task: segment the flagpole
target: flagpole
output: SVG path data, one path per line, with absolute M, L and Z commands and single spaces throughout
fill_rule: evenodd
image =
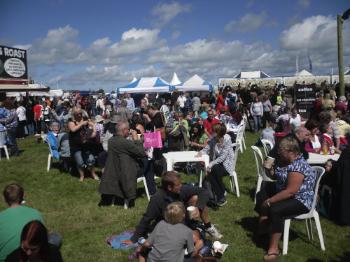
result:
M 342 32 L 343 26 L 344 21 L 349 18 L 350 14 L 350 9 L 346 10 L 343 15 L 337 15 L 337 32 L 338 52 L 338 62 L 339 84 L 340 96 L 344 96 L 345 94 L 344 75 L 344 60 L 343 56 L 344 52 L 343 47 L 343 36 Z

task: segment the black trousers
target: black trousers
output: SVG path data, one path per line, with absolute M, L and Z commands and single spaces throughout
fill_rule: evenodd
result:
M 309 210 L 298 200 L 292 198 L 273 203 L 272 203 L 270 207 L 261 207 L 261 215 L 268 216 L 269 220 L 269 233 L 282 233 L 284 226 L 284 220 L 295 216 L 309 212 Z
M 25 136 L 25 129 L 24 129 L 26 125 L 26 121 L 25 120 L 23 121 L 18 121 L 17 131 L 15 132 L 17 132 L 16 136 L 18 137 L 16 138 L 24 138 Z
M 266 122 L 271 120 L 271 115 L 269 111 L 265 112 L 263 112 L 263 116 L 262 120 L 263 128 L 266 128 Z
M 222 163 L 212 166 L 210 174 L 207 177 L 210 183 L 214 194 L 215 194 L 216 198 L 218 201 L 224 198 L 225 189 L 223 181 L 223 176 L 229 175 L 228 174 L 228 173 L 224 167 Z
M 142 159 L 143 167 L 140 171 L 142 171 L 138 174 L 138 178 L 139 177 L 143 175 L 145 177 L 147 185 L 149 192 L 150 195 L 152 195 L 156 193 L 156 184 L 154 178 L 155 174 L 153 164 L 154 166 L 154 161 L 152 160 L 150 160 L 146 157 Z

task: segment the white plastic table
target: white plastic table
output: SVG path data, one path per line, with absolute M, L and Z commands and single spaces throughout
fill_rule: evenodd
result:
M 209 165 L 209 156 L 203 153 L 201 157 L 197 157 L 197 156 L 199 152 L 193 151 L 178 151 L 176 152 L 172 152 L 164 153 L 163 155 L 166 160 L 167 166 L 167 171 L 173 171 L 173 167 L 175 163 L 182 162 L 204 162 L 206 169 Z M 202 172 L 201 172 L 199 180 L 199 187 L 202 187 Z
M 340 154 L 329 155 L 325 155 L 314 153 L 309 153 L 309 159 L 306 161 L 310 164 L 316 165 L 318 164 L 322 165 L 326 163 L 327 161 L 327 160 L 331 159 L 335 161 L 339 160 Z

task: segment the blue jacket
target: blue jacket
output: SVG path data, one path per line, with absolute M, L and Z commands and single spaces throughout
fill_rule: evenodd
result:
M 55 159 L 60 159 L 60 154 L 58 150 L 59 146 L 58 141 L 58 137 L 55 136 L 53 132 L 49 131 L 47 137 L 47 141 L 50 147 L 52 155 Z

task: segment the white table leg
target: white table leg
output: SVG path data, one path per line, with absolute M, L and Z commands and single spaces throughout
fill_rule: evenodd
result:
M 173 171 L 173 161 L 171 159 L 167 159 L 166 163 L 167 161 L 167 171 Z

